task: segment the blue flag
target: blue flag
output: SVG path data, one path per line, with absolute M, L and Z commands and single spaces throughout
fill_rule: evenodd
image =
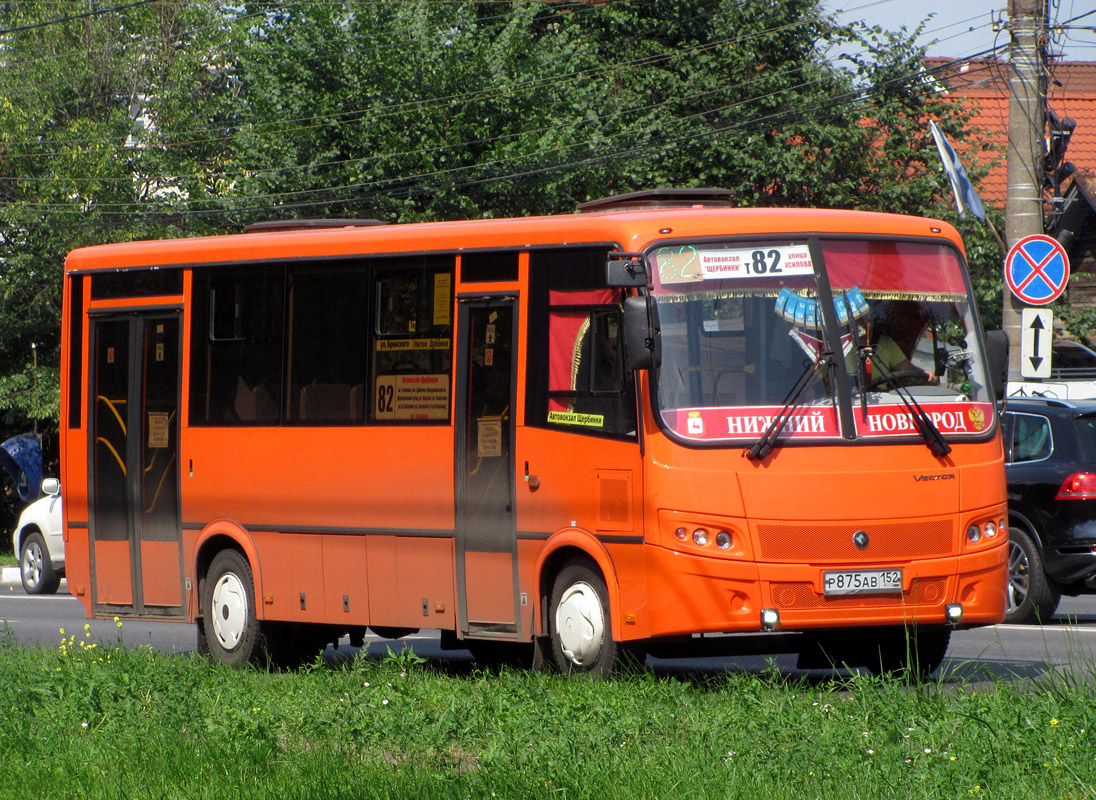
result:
M 984 223 L 986 221 L 985 208 L 978 194 L 967 175 L 955 152 L 935 121 L 931 121 L 931 132 L 939 154 L 950 181 L 960 216 L 968 211 Z

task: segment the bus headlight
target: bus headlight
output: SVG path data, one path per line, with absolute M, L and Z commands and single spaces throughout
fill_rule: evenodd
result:
M 727 550 L 731 547 L 732 541 L 731 534 L 726 531 L 720 531 L 716 536 L 716 543 L 717 547 L 723 550 Z
M 982 530 L 977 524 L 973 524 L 968 527 L 966 534 L 968 539 L 972 543 L 976 543 L 980 541 L 982 537 Z
M 706 529 L 702 528 L 698 528 L 693 531 L 692 537 L 695 544 L 702 546 L 706 545 L 708 542 L 708 533 Z

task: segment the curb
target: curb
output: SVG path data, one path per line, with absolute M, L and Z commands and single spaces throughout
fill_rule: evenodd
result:
M 22 588 L 20 572 L 18 567 L 3 567 L 0 571 L 0 587 L 7 588 Z
M 17 567 L 4 567 L 0 569 L 0 589 L 8 591 L 12 591 L 16 590 L 23 591 L 20 569 Z M 59 587 L 58 592 L 63 594 L 67 592 L 67 584 L 66 579 L 62 576 Z

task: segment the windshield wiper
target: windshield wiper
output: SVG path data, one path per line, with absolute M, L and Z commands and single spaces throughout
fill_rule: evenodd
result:
M 864 347 L 860 354 L 861 359 L 866 360 L 870 359 L 873 371 L 878 370 L 882 377 L 884 382 L 889 382 L 909 412 L 913 420 L 914 426 L 934 455 L 941 457 L 948 455 L 952 449 L 926 412 L 920 406 L 910 392 L 895 379 L 894 375 L 881 361 L 874 358 L 872 348 Z M 866 392 L 861 392 L 862 402 L 866 407 Z
M 773 449 L 780 434 L 800 404 L 799 398 L 828 360 L 828 356 L 814 361 L 808 361 L 804 370 L 786 397 L 784 404 L 770 423 L 760 438 L 746 453 L 746 457 L 752 460 L 758 460 L 765 457 Z

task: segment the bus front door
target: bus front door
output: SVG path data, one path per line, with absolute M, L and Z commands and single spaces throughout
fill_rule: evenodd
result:
M 514 507 L 514 432 L 513 415 L 515 391 L 514 298 L 505 297 L 460 301 L 456 403 L 456 562 L 459 624 L 464 634 L 509 638 L 518 636 L 517 619 L 516 533 Z
M 89 477 L 92 592 L 94 612 L 105 615 L 176 616 L 184 615 L 179 494 L 180 320 L 177 312 L 152 311 L 93 318 L 91 337 L 94 346 L 91 382 L 90 470 Z

